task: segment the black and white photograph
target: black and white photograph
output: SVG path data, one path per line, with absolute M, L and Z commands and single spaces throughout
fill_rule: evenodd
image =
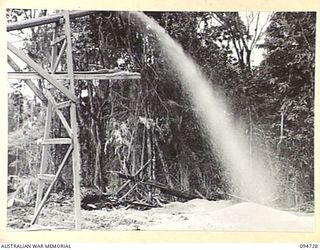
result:
M 314 139 L 315 62 L 316 34 L 316 12 L 296 11 L 284 12 L 200 11 L 132 11 L 35 9 L 6 8 L 6 18 L 8 107 L 7 188 L 6 231 L 168 231 L 265 232 L 310 232 L 315 232 Z

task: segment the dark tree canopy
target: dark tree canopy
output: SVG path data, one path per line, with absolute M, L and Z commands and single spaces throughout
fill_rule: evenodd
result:
M 118 174 L 131 176 L 141 168 L 148 165 L 137 177 L 142 181 L 157 181 L 177 190 L 201 194 L 210 199 L 227 199 L 230 187 L 217 156 L 212 154 L 207 136 L 203 131 L 173 69 L 168 66 L 167 60 L 161 51 L 158 38 L 127 12 L 111 12 L 107 11 L 77 19 L 72 25 L 74 65 L 76 70 L 97 70 L 105 68 L 141 72 L 142 80 L 79 81 L 76 87 L 77 95 L 86 107 L 79 107 L 78 119 L 80 126 L 82 184 L 84 189 L 93 189 L 97 192 L 121 196 L 132 188 L 131 184 L 118 192 L 125 181 Z M 313 154 L 315 30 L 316 14 L 311 12 L 279 12 L 273 13 L 265 33 L 265 39 L 260 41 L 261 35 L 256 29 L 253 34 L 237 12 L 144 12 L 149 16 L 153 17 L 183 48 L 198 64 L 210 81 L 224 91 L 225 97 L 231 106 L 235 122 L 244 124 L 250 145 L 272 162 L 270 168 L 282 184 L 278 203 L 290 201 L 295 206 L 313 200 L 314 159 Z M 39 104 L 23 97 L 19 87 L 9 95 L 9 155 L 14 155 L 15 150 L 27 150 L 40 157 L 40 148 L 33 142 L 23 147 L 10 139 L 25 130 L 25 124 L 34 122 L 28 133 L 35 129 L 35 116 L 38 128 L 43 128 L 44 113 Z M 49 69 L 48 50 L 52 29 L 47 26 L 33 28 L 25 47 L 31 57 Z M 151 205 L 156 203 L 155 197 L 174 200 L 172 196 L 159 194 L 157 189 L 140 185 L 126 198 L 139 199 L 147 196 Z M 57 190 L 63 192 L 70 192 L 72 187 L 70 167 L 65 169 Z M 258 46 L 264 49 L 264 59 L 258 67 L 251 66 L 252 52 Z M 11 10 L 7 12 L 8 20 L 15 21 L 23 16 L 35 15 L 28 10 Z M 24 166 L 31 156 L 19 154 L 15 161 L 22 161 L 15 174 L 24 174 Z M 64 147 L 56 149 L 52 163 L 58 163 Z M 56 123 L 53 132 L 58 136 L 63 136 L 61 125 Z M 33 159 L 35 165 L 33 175 L 38 167 L 37 161 Z M 46 15 L 42 10 L 37 15 Z M 37 107 L 30 110 L 30 104 Z

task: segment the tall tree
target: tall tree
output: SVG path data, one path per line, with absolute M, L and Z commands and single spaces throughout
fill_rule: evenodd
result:
M 316 16 L 314 12 L 282 12 L 280 13 L 274 13 L 266 33 L 266 38 L 262 46 L 266 51 L 264 59 L 260 66 L 256 76 L 256 87 L 254 90 L 257 96 L 256 101 L 255 99 L 257 115 L 261 117 L 264 121 L 259 121 L 269 125 L 274 147 L 286 168 L 281 169 L 285 176 L 286 183 L 296 187 L 297 189 L 294 194 L 297 204 L 307 200 L 313 199 L 313 174 L 314 168 L 313 164 L 314 108 L 315 30 Z M 264 104 L 258 102 L 262 97 L 265 101 Z

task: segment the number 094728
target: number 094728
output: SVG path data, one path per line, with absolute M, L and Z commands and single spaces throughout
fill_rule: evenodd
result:
M 317 249 L 318 248 L 318 244 L 300 244 L 300 248 L 303 249 Z

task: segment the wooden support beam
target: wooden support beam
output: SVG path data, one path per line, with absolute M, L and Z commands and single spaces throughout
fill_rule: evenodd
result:
M 42 145 L 47 145 L 62 144 L 70 144 L 72 143 L 72 139 L 70 138 L 53 138 L 49 139 L 46 139 L 42 141 Z
M 140 183 L 150 186 L 155 187 L 159 189 L 164 193 L 175 196 L 181 198 L 189 200 L 198 198 L 202 199 L 202 197 L 198 195 L 191 193 L 173 189 L 167 185 L 164 184 L 153 180 L 148 180 L 150 181 L 142 182 Z
M 56 22 L 59 22 L 63 17 L 63 13 L 58 13 L 60 14 L 55 14 L 27 20 L 7 24 L 7 31 L 21 30 L 21 29 L 34 27 L 36 26 L 48 24 Z M 72 11 L 74 12 L 70 12 L 70 18 L 73 19 L 73 18 L 85 16 L 94 13 L 94 11 Z
M 66 102 L 57 103 L 56 106 L 57 109 L 62 109 L 68 107 L 70 107 L 71 103 L 70 101 L 64 101 Z
M 13 53 L 28 65 L 31 67 L 45 79 L 50 83 L 53 85 L 64 94 L 71 100 L 74 102 L 77 102 L 77 98 L 74 93 L 70 92 L 70 90 L 65 87 L 56 80 L 53 76 L 48 73 L 39 65 L 29 57 L 26 55 L 21 51 L 13 46 L 11 43 L 7 42 L 7 46 L 9 50 Z
M 49 181 L 53 181 L 55 176 L 56 175 L 48 174 L 38 174 L 38 179 L 40 180 Z
M 78 138 L 78 132 L 79 130 L 77 120 L 77 112 L 75 103 L 71 103 L 70 110 L 70 120 L 71 126 L 73 133 L 73 152 L 72 156 L 73 164 L 73 176 L 74 198 L 75 224 L 75 229 L 80 231 L 81 227 L 81 205 L 80 184 L 81 179 L 80 170 L 80 164 L 81 160 L 80 155 L 80 146 Z M 68 11 L 64 11 L 63 15 L 65 20 L 65 31 L 67 46 L 66 50 L 67 58 L 67 62 L 68 76 L 70 80 L 70 84 L 69 88 L 72 93 L 75 93 L 75 88 L 73 66 L 72 48 L 71 33 L 70 20 L 70 16 Z
M 50 92 L 47 93 L 47 97 L 49 101 L 50 102 L 51 102 L 54 108 L 54 109 L 60 120 L 67 132 L 71 139 L 72 137 L 73 139 L 73 133 L 69 124 L 63 114 L 58 108 L 57 110 L 57 104 L 54 98 Z
M 60 120 L 67 132 L 71 139 L 72 137 L 73 139 L 73 133 L 70 127 L 70 126 L 67 121 L 63 114 L 60 110 L 56 109 L 55 111 L 57 114 Z
M 141 79 L 141 77 L 140 73 L 121 72 L 108 74 L 95 73 L 94 71 L 91 73 L 74 72 L 74 80 L 128 80 Z M 8 72 L 8 79 L 42 79 L 43 77 L 37 73 L 35 72 Z M 55 74 L 48 74 L 53 77 L 57 80 L 64 80 L 69 78 L 67 74 L 60 73 L 56 72 Z
M 121 201 L 127 196 L 137 187 L 139 183 L 135 183 L 133 186 L 133 187 L 130 188 L 128 192 L 124 194 L 120 199 L 119 197 L 119 201 Z
M 64 40 L 65 40 L 65 36 L 64 35 L 59 37 L 54 38 L 52 42 L 49 44 L 52 46 L 57 44 Z
M 45 89 L 52 90 L 56 90 L 56 89 L 53 85 L 49 85 L 45 87 L 47 88 Z M 68 83 L 67 85 L 66 82 L 63 80 L 57 80 L 62 82 L 61 83 L 61 84 L 66 87 L 68 87 Z
M 128 180 L 117 190 L 115 194 L 117 195 L 118 194 L 125 188 L 130 184 L 131 180 L 130 179 Z
M 31 80 L 27 79 L 23 79 L 25 82 L 38 98 L 46 105 L 47 103 L 47 99 L 42 91 L 38 88 L 36 86 Z M 14 61 L 8 54 L 7 57 L 7 61 L 11 68 L 14 70 L 19 72 L 23 70 L 14 62 Z M 32 79 L 34 79 L 33 77 Z
M 65 40 L 60 50 L 59 54 L 56 59 L 54 63 L 54 64 L 51 69 L 51 73 L 53 74 L 55 73 L 60 61 L 63 54 L 65 50 L 67 45 L 67 44 Z
M 71 144 L 63 159 L 59 167 L 53 180 L 47 190 L 41 202 L 37 208 L 33 220 L 32 218 L 31 225 L 32 225 L 35 223 L 40 213 L 40 212 L 49 196 L 49 195 L 61 172 L 72 150 L 72 146 Z
M 70 137 L 73 138 L 73 133 L 70 126 L 66 120 L 62 112 L 58 109 L 55 110 L 55 111 L 57 114 L 60 120 L 67 132 Z
M 48 99 L 48 100 L 51 104 L 52 105 L 54 110 L 56 109 L 56 102 L 54 98 L 50 92 L 48 91 L 46 95 Z

